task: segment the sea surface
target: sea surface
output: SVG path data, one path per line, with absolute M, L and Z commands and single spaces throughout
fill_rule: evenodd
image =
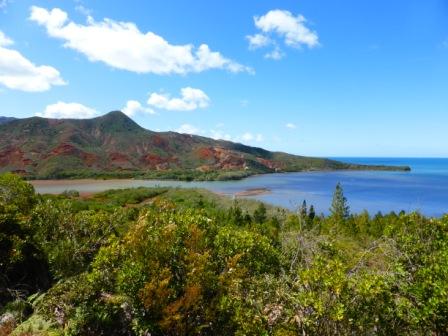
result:
M 429 216 L 440 216 L 448 212 L 448 159 L 442 158 L 333 158 L 341 161 L 364 164 L 391 165 L 407 165 L 411 167 L 411 172 L 361 171 L 314 172 L 271 174 L 254 176 L 238 181 L 212 182 L 145 181 L 141 180 L 56 181 L 35 183 L 36 190 L 40 193 L 60 193 L 66 190 L 75 190 L 86 193 L 103 191 L 108 189 L 125 188 L 143 186 L 161 186 L 202 188 L 232 196 L 239 192 L 250 189 L 263 188 L 269 189 L 270 193 L 248 197 L 260 200 L 291 209 L 295 209 L 305 200 L 310 204 L 314 205 L 318 213 L 328 213 L 334 189 L 339 181 L 347 198 L 352 212 L 359 212 L 366 210 L 373 214 L 379 212 L 386 213 L 392 211 L 418 211 Z

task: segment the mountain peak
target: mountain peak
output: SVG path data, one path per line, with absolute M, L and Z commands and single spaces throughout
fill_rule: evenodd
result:
M 98 117 L 99 118 L 117 118 L 132 119 L 120 110 L 115 110 L 107 113 L 102 116 Z
M 93 121 L 92 122 L 105 129 L 115 130 L 120 131 L 140 131 L 144 129 L 137 124 L 137 123 L 124 113 L 121 111 L 115 110 L 117 111 L 112 111 L 102 116 L 90 120 Z

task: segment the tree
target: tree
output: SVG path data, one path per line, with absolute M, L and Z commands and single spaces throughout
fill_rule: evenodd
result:
M 299 210 L 299 214 L 302 219 L 302 220 L 306 219 L 308 211 L 307 210 L 307 205 L 306 200 L 304 200 Z
M 231 208 L 230 208 L 228 212 L 228 216 L 230 223 L 234 224 L 235 225 L 240 226 L 244 224 L 244 216 L 241 208 L 236 200 L 235 199 Z
M 33 187 L 19 177 L 8 172 L 7 174 L 0 175 L 0 309 L 7 302 L 21 296 L 26 296 L 37 291 L 48 289 L 50 284 L 50 277 L 46 260 L 44 255 L 33 239 L 34 228 L 28 224 L 30 211 L 31 212 L 36 200 Z
M 350 216 L 349 208 L 346 197 L 344 195 L 342 187 L 340 183 L 339 182 L 336 186 L 333 196 L 332 204 L 330 210 L 332 217 L 336 218 L 337 219 L 346 219 Z
M 254 212 L 253 217 L 255 222 L 260 224 L 266 221 L 267 217 L 266 212 L 266 208 L 264 204 L 265 203 L 259 203 L 258 207 L 257 208 Z
M 18 176 L 9 172 L 4 174 L 0 175 L 0 205 L 4 206 L 4 210 L 13 213 L 19 213 L 23 215 L 28 214 L 35 204 L 36 202 L 36 197 L 33 186 L 23 180 Z
M 314 220 L 315 216 L 316 215 L 315 210 L 313 205 L 311 205 L 309 209 L 308 216 L 308 220 L 309 218 L 310 222 Z

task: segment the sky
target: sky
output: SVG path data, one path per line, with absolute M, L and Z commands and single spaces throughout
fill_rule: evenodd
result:
M 257 1 L 157 0 L 145 1 L 29 0 L 0 0 L 0 115 L 21 118 L 36 116 L 55 118 L 90 118 L 120 109 L 144 127 L 156 131 L 175 131 L 234 141 L 268 149 L 303 155 L 329 157 L 448 157 L 448 0 L 382 0 L 370 1 L 348 0 L 261 0 Z

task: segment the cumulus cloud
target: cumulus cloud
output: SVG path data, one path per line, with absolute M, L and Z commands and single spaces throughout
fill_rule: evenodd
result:
M 88 17 L 92 15 L 92 10 L 88 8 L 81 4 L 78 4 L 75 8 L 76 11 L 83 15 Z
M 209 106 L 210 100 L 209 98 L 202 90 L 189 87 L 181 88 L 181 94 L 180 98 L 171 98 L 170 94 L 155 93 L 151 93 L 148 99 L 147 103 L 155 108 L 168 110 L 175 111 L 190 111 L 195 110 L 199 108 L 205 108 Z
M 95 109 L 88 107 L 78 103 L 66 103 L 60 101 L 54 104 L 48 105 L 42 113 L 38 113 L 35 115 L 46 118 L 65 119 L 83 119 L 95 117 L 99 114 Z
M 127 116 L 132 117 L 140 113 L 149 114 L 155 114 L 154 110 L 148 107 L 144 107 L 141 103 L 135 100 L 128 100 L 125 106 L 122 110 L 122 112 L 126 114 Z
M 97 23 L 90 15 L 86 24 L 80 24 L 69 20 L 67 13 L 58 8 L 48 10 L 44 8 L 32 6 L 30 19 L 40 25 L 45 27 L 49 36 L 63 40 L 65 47 L 73 49 L 85 55 L 91 61 L 101 61 L 112 67 L 139 73 L 152 73 L 160 75 L 175 74 L 185 74 L 191 72 L 200 72 L 211 69 L 224 69 L 234 73 L 241 72 L 253 72 L 253 70 L 225 57 L 221 53 L 210 50 L 208 45 L 202 44 L 197 48 L 190 44 L 180 45 L 174 45 L 152 32 L 142 33 L 134 23 L 115 21 L 107 18 Z
M 53 86 L 60 85 L 66 85 L 65 81 L 61 77 L 59 71 L 52 67 L 47 65 L 38 66 L 34 64 L 19 52 L 9 47 L 15 43 L 0 30 L 0 84 L 1 84 L 10 89 L 32 92 L 47 91 Z
M 296 129 L 297 127 L 295 124 L 291 123 L 287 123 L 286 126 L 287 128 L 292 129 Z
M 253 35 L 249 35 L 245 37 L 249 40 L 249 48 L 252 49 L 256 49 L 267 46 L 268 45 L 272 42 L 270 38 L 262 34 L 257 34 Z
M 200 133 L 201 132 L 200 129 L 190 124 L 182 124 L 179 128 L 175 130 L 175 131 L 179 133 L 196 135 Z
M 261 133 L 256 133 L 246 132 L 240 135 L 233 136 L 218 127 L 214 129 L 206 130 L 193 125 L 188 123 L 185 123 L 173 131 L 185 134 L 198 135 L 211 138 L 215 140 L 222 140 L 248 144 L 257 142 L 258 143 L 264 141 L 264 137 Z
M 9 46 L 13 44 L 14 42 L 9 38 L 1 31 L 0 32 L 0 47 L 3 46 Z
M 245 132 L 241 137 L 241 141 L 242 140 L 246 142 L 253 142 L 251 141 L 262 142 L 263 140 L 263 136 L 260 134 L 253 134 L 249 132 Z
M 305 26 L 306 20 L 303 15 L 294 16 L 291 12 L 284 10 L 272 10 L 260 17 L 255 17 L 254 20 L 256 27 L 265 33 L 275 33 L 284 38 L 285 43 L 290 46 L 298 47 L 302 45 L 305 45 L 311 48 L 319 45 L 317 33 L 311 30 Z
M 226 133 L 221 130 L 215 130 L 211 129 L 209 133 L 211 138 L 215 139 L 216 140 L 223 140 L 232 141 L 232 139 L 231 135 Z
M 265 57 L 278 60 L 282 58 L 283 54 L 278 46 L 278 39 L 282 40 L 287 46 L 298 48 L 305 46 L 313 48 L 319 45 L 319 39 L 317 33 L 309 29 L 306 25 L 307 21 L 303 15 L 299 15 L 295 16 L 290 12 L 286 10 L 275 9 L 268 12 L 264 15 L 254 17 L 255 26 L 262 32 L 256 34 L 247 36 L 250 49 L 255 49 L 272 45 L 274 46 L 274 50 L 266 54 Z

